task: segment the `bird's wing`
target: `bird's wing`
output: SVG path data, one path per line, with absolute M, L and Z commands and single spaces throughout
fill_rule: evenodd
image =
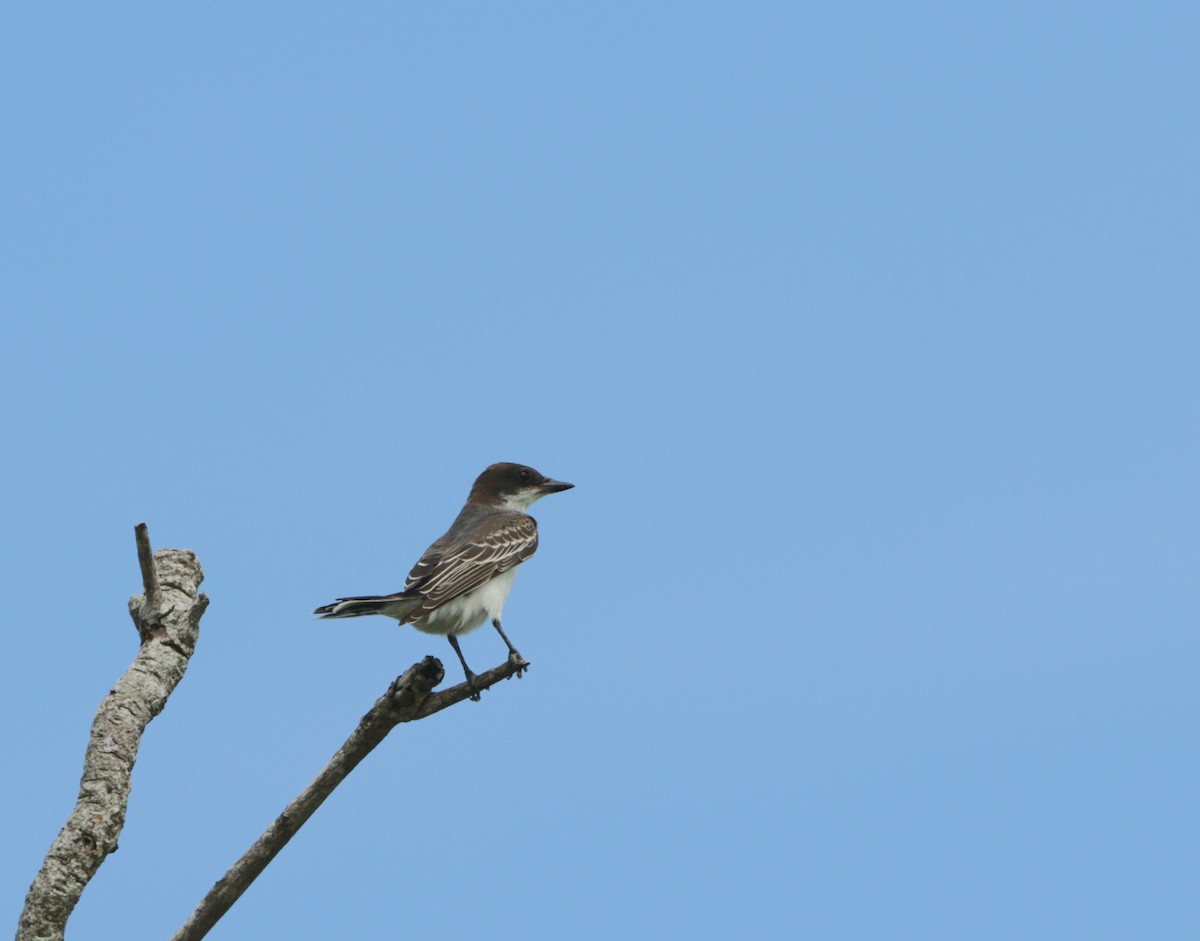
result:
M 490 520 L 486 531 L 451 541 L 437 540 L 414 566 L 406 581 L 404 594 L 420 594 L 425 600 L 420 606 L 420 613 L 429 612 L 443 604 L 484 584 L 496 576 L 527 560 L 535 553 L 538 543 L 537 526 L 533 518 L 523 514 L 513 514 L 502 526 L 493 528 Z

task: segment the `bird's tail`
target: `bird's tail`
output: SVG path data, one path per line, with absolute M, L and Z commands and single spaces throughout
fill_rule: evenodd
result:
M 362 596 L 339 598 L 333 603 L 316 608 L 313 613 L 321 618 L 340 618 L 379 614 L 402 620 L 420 604 L 421 599 L 402 593 L 383 596 Z

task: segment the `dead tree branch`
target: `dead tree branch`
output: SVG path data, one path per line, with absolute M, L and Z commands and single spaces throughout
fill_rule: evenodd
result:
M 293 800 L 250 848 L 213 887 L 171 941 L 198 941 L 206 935 L 332 792 L 396 725 L 424 718 L 471 697 L 473 690 L 466 682 L 434 694 L 433 689 L 444 677 L 443 665 L 436 658 L 427 656 L 394 681 L 361 721 L 356 729 L 312 783 Z M 482 690 L 514 675 L 520 675 L 529 663 L 511 655 L 507 663 L 476 676 L 476 687 Z
M 144 592 L 131 598 L 128 606 L 142 643 L 131 665 L 101 703 L 92 724 L 77 803 L 51 847 L 27 895 L 18 928 L 17 941 L 58 941 L 64 937 L 65 925 L 86 886 L 107 856 L 115 850 L 124 824 L 133 768 L 144 729 L 159 714 L 184 674 L 198 638 L 200 621 L 209 601 L 198 589 L 204 575 L 195 554 L 188 550 L 162 550 L 152 553 L 145 523 L 135 528 Z
M 187 550 L 152 550 L 145 523 L 135 530 L 144 591 L 132 597 L 128 606 L 142 643 L 133 663 L 101 703 L 92 725 L 77 804 L 55 841 L 29 891 L 19 924 L 16 941 L 62 941 L 67 922 L 83 890 L 116 845 L 124 823 L 134 765 L 144 728 L 159 713 L 185 673 L 198 638 L 200 621 L 209 599 L 197 590 L 204 576 L 195 554 Z M 205 936 L 347 775 L 399 724 L 428 717 L 525 670 L 530 665 L 514 653 L 505 663 L 475 677 L 474 689 L 468 682 L 433 693 L 445 674 L 441 662 L 429 656 L 394 681 L 323 770 L 212 889 L 171 941 L 197 941 Z

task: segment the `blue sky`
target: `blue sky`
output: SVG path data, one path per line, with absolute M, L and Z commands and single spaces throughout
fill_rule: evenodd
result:
M 505 613 L 509 635 L 534 665 L 528 677 L 393 735 L 359 768 L 212 933 L 211 938 L 439 936 L 485 926 L 489 938 L 1162 939 L 1195 937 L 1199 766 L 1196 756 L 1200 444 L 1196 7 L 1184 4 L 394 4 L 10 5 L 0 12 L 5 368 L 1 371 L 8 643 L 0 689 L 8 758 L 0 921 L 14 925 L 28 884 L 72 804 L 93 709 L 136 652 L 125 601 L 139 586 L 132 526 L 146 520 L 155 545 L 196 549 L 212 600 L 189 674 L 143 741 L 125 833 L 70 923 L 77 938 L 163 937 L 323 764 L 394 676 L 429 652 L 457 671 L 449 645 L 378 619 L 319 623 L 308 612 L 338 594 L 393 591 L 489 462 L 520 460 L 578 487 L 537 505 L 543 548 L 521 572 Z M 503 661 L 502 642 L 487 630 L 463 640 L 477 670 Z

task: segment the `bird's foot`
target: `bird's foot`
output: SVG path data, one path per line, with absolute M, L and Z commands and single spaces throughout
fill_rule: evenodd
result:
M 517 650 L 513 649 L 509 653 L 508 661 L 515 669 L 515 675 L 520 679 L 524 672 L 530 667 L 530 663 L 524 659 Z
M 477 675 L 467 670 L 466 675 L 466 682 L 471 690 L 470 700 L 477 702 L 481 700 L 481 690 L 477 682 Z

